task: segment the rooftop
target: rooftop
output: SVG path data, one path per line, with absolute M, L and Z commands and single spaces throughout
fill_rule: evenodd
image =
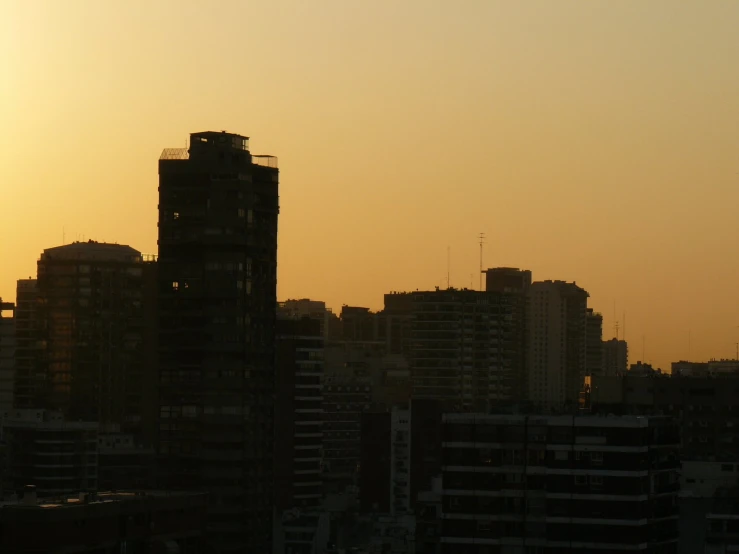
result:
M 141 262 L 141 253 L 129 246 L 110 243 L 99 242 L 91 240 L 84 242 L 75 242 L 66 245 L 45 249 L 41 256 L 41 260 L 79 260 L 116 261 L 137 262 Z

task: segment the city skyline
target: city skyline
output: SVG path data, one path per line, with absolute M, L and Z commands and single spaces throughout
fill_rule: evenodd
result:
M 562 3 L 527 5 L 475 2 L 462 11 L 414 3 L 361 7 L 329 2 L 309 9 L 295 4 L 244 7 L 228 2 L 219 13 L 177 3 L 182 25 L 167 27 L 174 3 L 160 2 L 143 17 L 135 8 L 47 3 L 44 8 L 12 3 L 0 34 L 7 41 L 0 115 L 7 129 L 0 141 L 0 187 L 4 204 L 0 228 L 0 297 L 13 301 L 16 281 L 34 275 L 41 251 L 80 238 L 128 244 L 145 253 L 156 253 L 156 157 L 164 145 L 182 146 L 189 131 L 222 129 L 255 136 L 255 150 L 281 156 L 282 209 L 278 261 L 278 299 L 307 297 L 326 301 L 337 313 L 343 303 L 380 309 L 384 292 L 446 286 L 448 246 L 451 250 L 451 285 L 477 287 L 479 267 L 477 233 L 486 232 L 484 267 L 511 266 L 532 270 L 534 280 L 559 279 L 576 282 L 590 293 L 593 308 L 604 314 L 604 338 L 611 338 L 614 320 L 626 313 L 631 362 L 643 358 L 666 370 L 672 360 L 733 357 L 739 337 L 736 315 L 739 297 L 732 286 L 739 268 L 730 254 L 739 244 L 732 209 L 739 197 L 736 158 L 739 78 L 733 68 L 739 44 L 734 28 L 739 9 L 735 3 L 626 5 Z M 267 20 L 281 23 L 278 31 L 250 23 Z M 219 36 L 210 43 L 198 38 L 217 29 Z M 243 57 L 217 59 L 224 50 Z

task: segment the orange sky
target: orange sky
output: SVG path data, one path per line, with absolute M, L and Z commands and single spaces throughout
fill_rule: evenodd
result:
M 278 155 L 281 168 L 279 296 L 324 299 L 337 311 L 343 303 L 380 308 L 386 291 L 433 287 L 445 283 L 447 246 L 451 246 L 452 286 L 477 284 L 477 233 L 486 232 L 485 266 L 506 265 L 532 268 L 535 279 L 573 279 L 591 293 L 591 305 L 605 313 L 605 336 L 612 336 L 614 301 L 620 318 L 625 308 L 632 361 L 642 357 L 642 336 L 646 337 L 646 359 L 661 366 L 688 355 L 688 334 L 693 359 L 734 356 L 739 335 L 739 232 L 739 2 L 724 0 L 673 2 L 530 1 L 332 0 L 259 2 L 134 0 L 126 2 L 7 0 L 0 16 L 0 297 L 13 298 L 16 279 L 35 274 L 35 262 L 42 249 L 80 238 L 126 243 L 149 254 L 156 251 L 157 158 L 164 147 L 184 146 L 188 132 L 223 129 L 249 135 L 253 152 Z

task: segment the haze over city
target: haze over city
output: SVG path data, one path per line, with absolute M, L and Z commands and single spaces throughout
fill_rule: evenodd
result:
M 736 206 L 739 202 L 739 75 L 737 71 L 739 2 L 468 2 L 461 4 L 419 1 L 332 2 L 289 2 L 8 2 L 0 19 L 0 200 L 0 298 L 14 298 L 16 279 L 35 275 L 38 256 L 46 248 L 81 239 L 117 242 L 151 254 L 157 252 L 157 159 L 163 147 L 185 146 L 189 132 L 223 129 L 252 136 L 253 151 L 280 156 L 278 298 L 319 298 L 338 311 L 343 304 L 381 308 L 384 292 L 446 286 L 448 247 L 451 253 L 451 286 L 477 288 L 479 265 L 478 233 L 487 234 L 483 265 L 531 268 L 535 279 L 574 280 L 591 294 L 590 305 L 604 314 L 604 339 L 626 312 L 632 362 L 642 358 L 666 370 L 674 360 L 734 357 L 739 339 L 739 307 Z

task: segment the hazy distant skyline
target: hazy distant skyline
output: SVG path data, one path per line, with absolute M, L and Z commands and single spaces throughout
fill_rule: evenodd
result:
M 646 337 L 646 360 L 664 368 L 687 355 L 690 332 L 692 358 L 734 357 L 739 336 L 739 234 L 736 214 L 739 203 L 739 2 L 472 1 L 461 3 L 420 1 L 220 2 L 216 5 L 193 1 L 121 2 L 5 2 L 0 21 L 0 297 L 14 299 L 16 279 L 35 275 L 36 260 L 43 249 L 81 238 L 127 244 L 146 253 L 156 253 L 157 160 L 163 148 L 184 146 L 189 132 L 224 130 L 249 135 L 253 152 L 279 156 L 281 199 L 278 272 L 278 298 L 308 297 L 323 300 L 338 312 L 342 303 L 381 308 L 384 292 L 446 285 L 447 246 L 451 248 L 451 284 L 458 287 L 478 284 L 478 232 L 488 234 L 483 265 L 531 268 L 534 278 L 573 280 L 590 292 L 591 306 L 604 314 L 604 339 L 612 336 L 615 301 L 618 320 L 626 310 L 631 363 L 642 357 L 642 336 Z

